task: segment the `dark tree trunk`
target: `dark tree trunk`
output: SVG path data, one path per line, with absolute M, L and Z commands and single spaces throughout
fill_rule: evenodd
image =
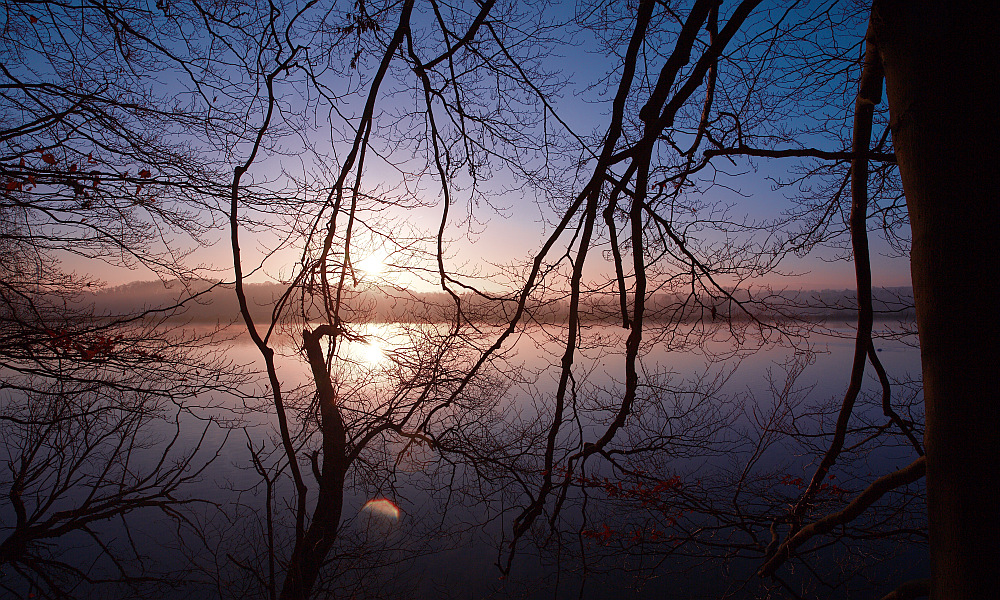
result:
M 995 1 L 953 2 L 922 0 L 875 0 L 873 17 L 885 75 L 893 139 L 907 202 L 913 237 L 911 266 L 921 351 L 927 426 L 925 434 L 932 579 L 931 597 L 937 600 L 996 597 L 1000 590 L 1000 409 L 997 392 L 1000 366 L 997 300 L 1000 296 L 997 259 L 1000 218 L 998 211 L 998 130 L 995 112 L 1000 109 Z
M 346 474 L 348 464 L 346 430 L 339 410 L 337 398 L 321 347 L 323 336 L 332 336 L 336 330 L 332 325 L 322 325 L 313 330 L 304 330 L 303 335 L 303 344 L 317 390 L 322 438 L 322 465 L 318 471 L 318 495 L 311 521 L 302 538 L 297 541 L 287 567 L 287 574 L 280 595 L 281 600 L 303 600 L 312 597 L 318 577 L 338 534 L 343 507 Z

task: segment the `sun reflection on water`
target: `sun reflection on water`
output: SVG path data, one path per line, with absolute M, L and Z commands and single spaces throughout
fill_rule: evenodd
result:
M 362 361 L 373 366 L 383 363 L 387 358 L 385 349 L 383 345 L 383 341 L 376 338 L 371 338 L 365 343 L 361 344 L 359 351 L 360 357 Z
M 400 339 L 403 334 L 399 325 L 391 324 L 371 324 L 364 327 L 358 333 L 361 339 L 345 342 L 342 347 L 343 352 L 341 356 L 357 363 L 360 367 L 369 369 L 383 367 L 388 364 L 394 352 L 398 352 L 400 346 L 404 342 Z

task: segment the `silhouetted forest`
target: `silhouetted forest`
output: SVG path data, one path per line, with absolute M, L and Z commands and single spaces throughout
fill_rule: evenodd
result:
M 723 297 L 694 300 L 684 295 L 654 294 L 646 301 L 650 320 L 677 322 L 743 320 L 753 317 L 765 320 L 800 319 L 813 320 L 850 320 L 857 315 L 857 299 L 853 290 L 729 290 L 732 298 Z M 175 280 L 135 282 L 79 295 L 78 303 L 93 307 L 96 313 L 114 316 L 131 314 L 138 310 L 147 310 L 158 318 L 167 314 L 171 322 L 212 323 L 226 324 L 239 318 L 239 306 L 231 284 L 202 280 L 183 283 Z M 365 314 L 372 322 L 391 323 L 447 322 L 454 319 L 455 305 L 450 296 L 442 292 L 415 292 L 398 289 L 367 288 L 344 301 L 351 312 Z M 517 300 L 483 296 L 479 294 L 462 294 L 461 303 L 466 317 L 478 322 L 499 324 L 506 322 L 517 308 Z M 873 288 L 873 310 L 876 319 L 912 319 L 914 315 L 912 289 L 908 287 Z M 247 283 L 246 290 L 248 307 L 255 321 L 268 322 L 275 303 L 288 288 L 279 283 Z M 581 301 L 582 322 L 613 324 L 620 321 L 620 310 L 615 296 L 592 294 Z M 529 303 L 526 308 L 532 321 L 539 323 L 562 323 L 569 319 L 569 299 L 555 299 L 540 303 Z M 319 318 L 318 312 L 307 318 Z

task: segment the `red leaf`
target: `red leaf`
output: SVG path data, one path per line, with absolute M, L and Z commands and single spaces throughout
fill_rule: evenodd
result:
M 76 171 L 78 167 L 76 163 L 74 163 L 69 167 L 68 172 L 72 173 Z
M 55 165 L 57 162 L 56 158 L 51 154 L 45 153 L 41 155 L 44 162 L 50 165 Z
M 29 17 L 30 23 L 34 24 L 38 22 L 38 18 L 36 16 L 32 15 Z
M 144 169 L 139 171 L 138 175 L 142 178 L 149 178 L 151 177 L 151 173 L 148 169 Z

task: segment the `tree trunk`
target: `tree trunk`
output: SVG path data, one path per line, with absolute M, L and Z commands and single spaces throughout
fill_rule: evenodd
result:
M 322 325 L 313 330 L 303 330 L 303 344 L 317 390 L 322 438 L 322 462 L 317 479 L 319 485 L 318 496 L 310 524 L 302 537 L 297 541 L 287 567 L 287 574 L 280 595 L 280 600 L 305 600 L 313 596 L 315 585 L 327 557 L 337 538 L 343 509 L 346 473 L 348 467 L 346 430 L 338 405 L 337 397 L 320 343 L 324 337 L 335 335 L 336 328 L 329 325 Z
M 921 351 L 926 417 L 925 435 L 931 560 L 931 599 L 993 598 L 1000 588 L 1000 408 L 997 401 L 1000 331 L 996 309 L 1000 291 L 997 262 L 1000 215 L 997 204 L 1000 169 L 998 162 L 998 69 L 994 1 L 950 2 L 924 0 L 875 0 L 873 18 L 885 74 L 892 133 L 912 229 L 911 267 Z

